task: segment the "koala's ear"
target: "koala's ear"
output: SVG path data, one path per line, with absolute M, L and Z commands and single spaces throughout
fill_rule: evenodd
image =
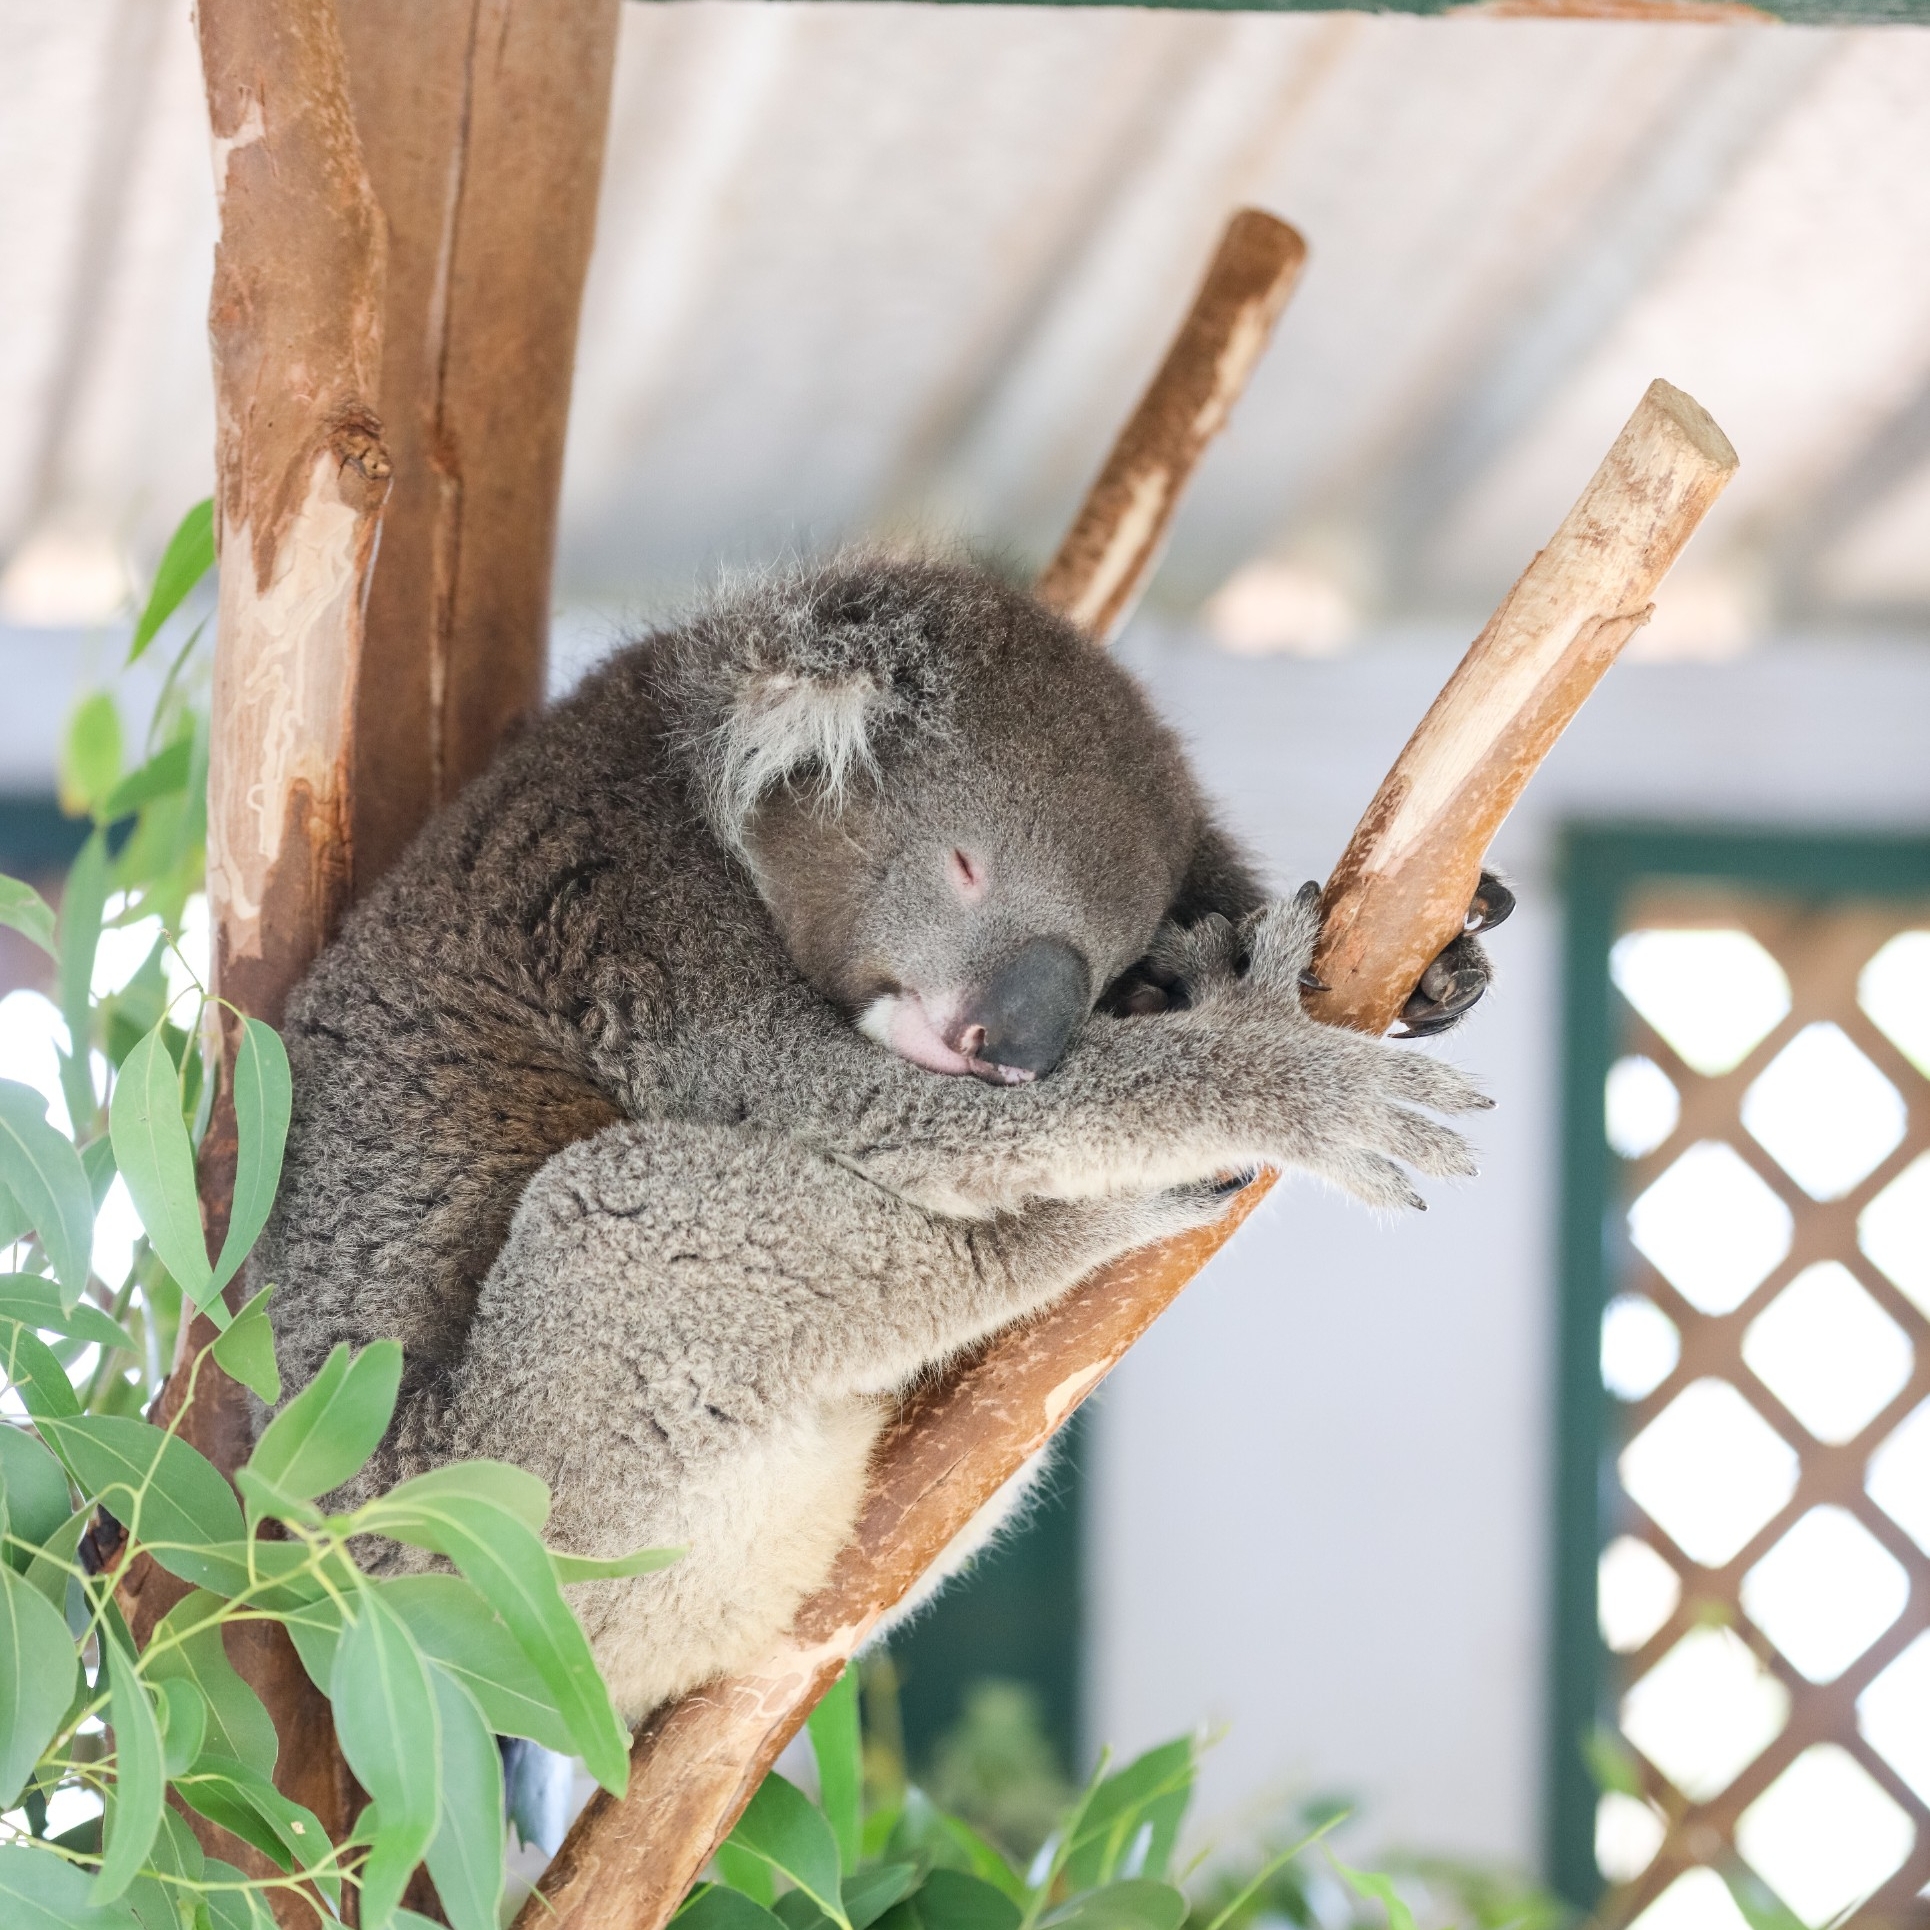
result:
M 761 797 L 776 784 L 809 775 L 827 801 L 835 804 L 856 771 L 876 769 L 869 733 L 884 696 L 874 679 L 860 670 L 830 677 L 807 675 L 792 668 L 764 667 L 747 672 L 737 685 L 721 734 L 718 792 L 728 822 L 740 828 Z

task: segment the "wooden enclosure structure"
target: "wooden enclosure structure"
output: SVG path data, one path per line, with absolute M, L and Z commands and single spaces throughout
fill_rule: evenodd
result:
M 211 317 L 218 405 L 218 527 L 223 559 L 210 806 L 210 881 L 219 993 L 270 1022 L 342 911 L 540 698 L 550 563 L 578 307 L 593 229 L 618 0 L 417 0 L 202 0 L 199 15 L 222 222 Z M 1261 1196 L 1263 1179 L 1223 1227 L 1123 1261 L 906 1404 L 883 1448 L 856 1542 L 764 1666 L 661 1711 L 637 1737 L 629 1796 L 591 1803 L 520 1922 L 651 1929 L 665 1921 L 769 1763 L 855 1649 L 990 1494 L 1051 1436 Z M 1322 1017 L 1378 1031 L 1390 1024 L 1427 960 L 1459 928 L 1488 839 L 1551 743 L 1646 613 L 1651 592 L 1734 468 L 1734 451 L 1693 401 L 1656 383 L 1578 504 L 1496 614 L 1370 807 L 1329 888 Z M 1236 401 L 1298 274 L 1305 248 L 1283 222 L 1251 211 L 1235 216 L 1175 343 L 1040 587 L 1101 640 L 1115 632 L 1147 577 L 1188 474 Z M 287 1790 L 341 1834 L 356 1797 L 319 1698 L 277 1633 L 236 1658 L 277 1717 Z M 241 1391 L 210 1368 L 187 1420 L 187 1434 L 226 1469 L 246 1452 Z M 165 1612 L 172 1584 L 151 1568 L 128 1581 L 137 1633 Z M 204 1160 L 204 1192 L 218 1239 L 226 1180 L 218 1118 Z

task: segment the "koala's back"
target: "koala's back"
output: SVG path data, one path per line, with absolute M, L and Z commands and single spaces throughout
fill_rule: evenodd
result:
M 674 1078 L 674 1019 L 693 1015 L 670 988 L 695 958 L 716 960 L 760 939 L 738 882 L 658 753 L 659 729 L 646 646 L 627 652 L 505 754 L 432 823 L 344 927 L 291 999 L 284 1028 L 294 1080 L 294 1108 L 282 1192 L 251 1269 L 254 1280 L 277 1282 L 277 1349 L 290 1391 L 310 1378 L 332 1345 L 393 1335 L 404 1343 L 409 1385 L 423 1386 L 459 1351 L 479 1287 L 528 1180 L 549 1156 L 637 1108 L 640 1065 Z

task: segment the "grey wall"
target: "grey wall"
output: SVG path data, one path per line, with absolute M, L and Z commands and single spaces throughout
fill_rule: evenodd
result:
M 1428 1215 L 1388 1225 L 1302 1181 L 1287 1183 L 1115 1374 L 1099 1405 L 1088 1549 L 1091 1737 L 1127 1751 L 1204 1721 L 1227 1726 L 1208 1762 L 1201 1808 L 1207 1834 L 1236 1834 L 1287 1795 L 1340 1788 L 1363 1803 L 1362 1839 L 1531 1861 L 1539 1838 L 1557 1150 L 1559 885 L 1552 868 L 1563 823 L 1612 817 L 1930 826 L 1930 654 L 1909 646 L 1789 641 L 1725 666 L 1618 665 L 1539 776 L 1496 847 L 1522 905 L 1494 945 L 1504 975 L 1487 1008 L 1443 1049 L 1483 1074 L 1500 1107 L 1478 1124 L 1483 1176 L 1462 1188 L 1435 1187 Z M 1336 662 L 1240 661 L 1139 637 L 1133 656 L 1192 739 L 1208 779 L 1286 886 L 1323 873 L 1457 654 L 1447 638 L 1385 641 Z

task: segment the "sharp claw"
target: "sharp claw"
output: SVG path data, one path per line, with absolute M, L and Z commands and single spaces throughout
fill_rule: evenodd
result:
M 1464 920 L 1464 933 L 1470 935 L 1492 929 L 1506 920 L 1515 908 L 1516 901 L 1513 893 L 1498 879 L 1485 874 Z
M 1298 981 L 1301 987 L 1309 991 L 1325 993 L 1332 988 L 1309 969 L 1303 969 L 1298 976 Z

